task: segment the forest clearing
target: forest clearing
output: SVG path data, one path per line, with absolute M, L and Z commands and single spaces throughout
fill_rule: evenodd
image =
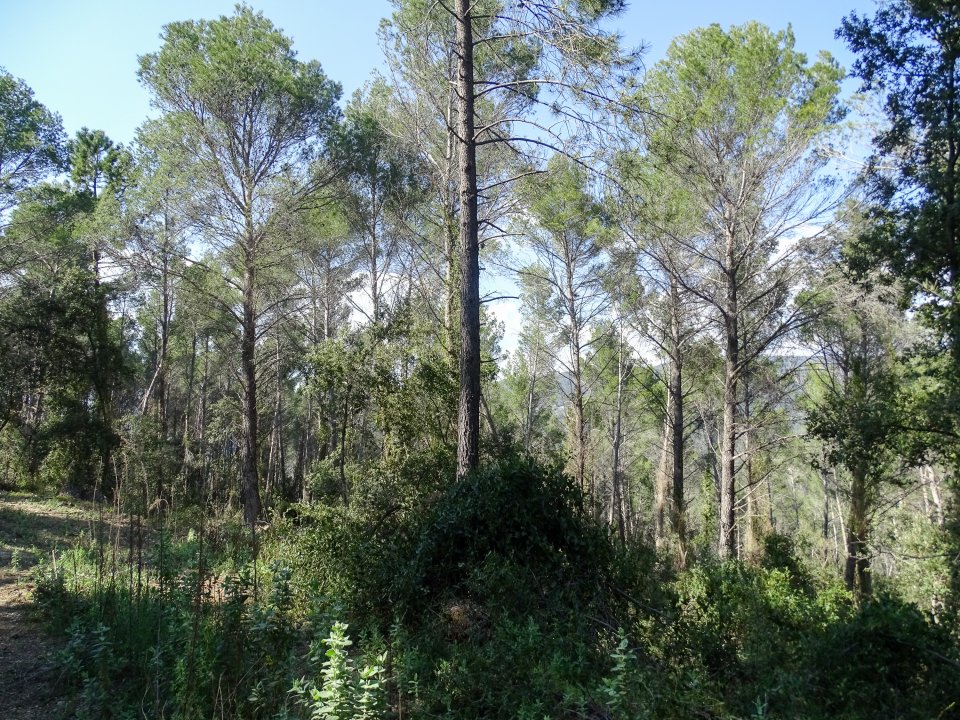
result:
M 893 0 L 829 19 L 852 64 L 845 69 L 830 52 L 802 53 L 792 25 L 706 23 L 677 36 L 657 58 L 630 44 L 615 22 L 639 17 L 620 0 L 392 0 L 377 32 L 383 63 L 351 97 L 296 40 L 255 7 L 163 24 L 154 43 L 129 60 L 152 107 L 129 140 L 85 126 L 68 136 L 63 118 L 22 79 L 0 67 L 0 716 L 15 718 L 329 720 L 378 719 L 960 718 L 960 13 L 947 0 Z

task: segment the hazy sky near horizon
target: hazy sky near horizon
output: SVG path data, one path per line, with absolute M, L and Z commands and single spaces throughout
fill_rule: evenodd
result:
M 61 115 L 68 135 L 83 127 L 102 129 L 116 142 L 132 141 L 136 129 L 150 114 L 149 96 L 137 81 L 138 56 L 159 49 L 162 26 L 172 21 L 215 17 L 233 12 L 234 0 L 15 0 L 0 0 L 0 65 L 32 87 L 38 100 Z M 711 22 L 727 26 L 756 19 L 777 30 L 792 24 L 799 49 L 813 58 L 820 49 L 829 50 L 847 68 L 853 59 L 834 34 L 843 16 L 854 10 L 872 15 L 875 0 L 809 0 L 799 3 L 777 0 L 679 0 L 669 3 L 633 0 L 626 12 L 608 25 L 623 34 L 628 44 L 647 46 L 645 61 L 649 67 L 662 57 L 672 38 Z M 383 66 L 377 31 L 380 19 L 389 15 L 393 6 L 389 0 L 355 0 L 347 4 L 330 0 L 252 0 L 247 4 L 261 12 L 293 39 L 301 59 L 319 60 L 328 76 L 343 85 L 345 98 L 365 83 L 374 69 Z

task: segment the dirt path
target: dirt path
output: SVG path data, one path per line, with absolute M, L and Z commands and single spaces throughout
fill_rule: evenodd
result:
M 7 720 L 54 720 L 67 717 L 71 705 L 66 691 L 58 686 L 58 674 L 54 656 L 62 643 L 47 633 L 41 625 L 31 619 L 30 606 L 34 586 L 31 577 L 31 568 L 57 548 L 68 548 L 83 532 L 89 532 L 94 511 L 83 505 L 10 494 L 0 493 L 0 695 L 3 717 Z
M 29 586 L 17 582 L 12 572 L 4 572 L 0 577 L 0 696 L 3 700 L 4 717 L 10 720 L 31 720 L 43 718 L 63 718 L 68 705 L 63 692 L 58 690 L 58 674 L 55 664 L 55 654 L 59 645 L 36 624 L 28 619 Z

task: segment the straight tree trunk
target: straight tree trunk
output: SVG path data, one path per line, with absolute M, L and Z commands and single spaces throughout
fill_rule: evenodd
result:
M 745 459 L 743 465 L 745 469 L 746 507 L 743 520 L 744 536 L 743 548 L 746 558 L 755 558 L 759 550 L 758 515 L 757 489 L 755 486 L 753 469 L 750 420 L 752 399 L 750 381 L 750 372 L 746 372 L 742 383 L 743 391 L 743 455 Z
M 207 440 L 207 419 L 209 376 L 209 363 L 210 341 L 209 335 L 205 335 L 203 350 L 203 369 L 199 393 L 199 399 L 195 423 L 196 431 L 196 446 L 201 458 L 201 466 L 204 470 L 203 475 L 204 481 L 207 477 L 206 472 L 209 462 L 206 444 Z
M 869 528 L 866 468 L 861 464 L 852 469 L 851 497 L 847 531 L 847 554 L 844 577 L 847 589 L 853 593 L 857 601 L 869 596 L 872 590 L 872 582 L 867 544 Z
M 821 535 L 824 542 L 824 561 L 826 560 L 829 552 L 827 546 L 830 536 L 831 524 L 830 501 L 829 475 L 826 469 L 826 463 L 825 452 L 821 450 L 819 472 L 823 488 L 824 500 L 822 510 L 822 518 Z
M 195 331 L 192 335 L 190 357 L 187 375 L 187 383 L 183 421 L 182 444 L 183 453 L 182 458 L 182 466 L 185 474 L 189 473 L 192 458 L 190 424 L 196 368 L 198 335 Z
M 254 288 L 255 274 L 252 265 L 248 264 L 244 278 L 244 285 L 241 348 L 241 370 L 243 381 L 242 416 L 241 475 L 242 497 L 245 523 L 253 530 L 259 517 L 261 507 L 258 472 L 258 428 L 257 383 L 255 361 L 256 319 Z
M 669 512 L 668 508 L 669 496 L 670 468 L 670 411 L 668 406 L 664 419 L 661 436 L 660 458 L 654 482 L 654 540 L 656 549 L 661 551 L 665 549 L 668 543 L 668 522 Z M 667 401 L 669 406 L 670 400 L 669 395 Z
M 147 414 L 151 400 L 155 398 L 156 415 L 160 428 L 162 438 L 167 439 L 167 397 L 166 368 L 168 352 L 171 311 L 171 302 L 167 268 L 165 259 L 162 275 L 161 305 L 159 323 L 159 336 L 157 340 L 157 357 L 155 369 L 144 395 L 140 409 L 142 416 Z
M 618 354 L 618 371 L 616 405 L 612 433 L 611 484 L 610 524 L 616 527 L 621 544 L 625 543 L 626 538 L 623 509 L 621 459 L 623 402 L 624 370 L 624 346 L 622 332 L 619 339 Z
M 568 320 L 570 337 L 569 346 L 572 379 L 571 400 L 573 415 L 573 441 L 572 445 L 574 472 L 574 477 L 584 493 L 589 493 L 593 501 L 595 510 L 598 509 L 596 494 L 596 483 L 592 482 L 588 486 L 586 474 L 587 458 L 587 447 L 584 385 L 583 380 L 581 335 L 582 331 L 582 319 L 577 307 L 578 294 L 575 281 L 576 261 L 571 250 L 569 238 L 563 237 L 563 257 L 565 277 L 565 287 L 562 292 Z
M 276 340 L 276 353 L 275 357 L 276 369 L 276 382 L 274 404 L 266 478 L 266 496 L 268 504 L 276 492 L 280 492 L 281 496 L 287 496 L 286 479 L 286 471 L 282 428 L 283 427 L 282 381 L 280 344 L 279 336 Z
M 539 379 L 540 363 L 540 338 L 537 336 L 536 342 L 530 354 L 532 361 L 529 372 L 524 425 L 524 449 L 527 454 L 530 454 L 534 419 L 534 408 L 536 388 Z
M 571 345 L 571 353 L 577 353 L 573 357 L 573 389 L 572 406 L 574 418 L 573 428 L 574 478 L 585 494 L 589 492 L 593 498 L 594 490 L 592 482 L 588 488 L 586 473 L 586 429 L 584 395 L 582 383 L 582 375 L 579 356 L 579 341 L 575 340 Z
M 457 0 L 455 7 L 457 62 L 457 140 L 459 152 L 460 318 L 460 390 L 458 416 L 457 476 L 460 480 L 479 466 L 480 389 L 480 368 L 479 255 L 475 124 L 474 51 L 471 0 Z
M 455 214 L 455 206 L 459 190 L 454 184 L 455 167 L 459 162 L 457 137 L 454 131 L 455 114 L 458 110 L 456 102 L 456 93 L 450 92 L 447 97 L 445 116 L 447 130 L 445 147 L 442 197 L 444 241 L 444 319 L 445 339 L 452 357 L 456 357 L 457 338 L 455 324 L 456 319 L 458 250 L 457 245 L 458 221 Z M 448 76 L 453 83 L 456 69 L 451 66 Z
M 671 522 L 673 534 L 676 541 L 676 558 L 678 566 L 682 569 L 686 564 L 687 547 L 686 540 L 686 515 L 684 485 L 685 422 L 684 411 L 682 351 L 681 345 L 680 304 L 679 292 L 675 280 L 671 278 L 671 349 L 673 356 L 671 361 L 668 388 L 668 418 L 670 434 L 671 484 L 672 493 L 671 502 Z
M 721 442 L 719 536 L 718 553 L 721 559 L 732 558 L 736 552 L 735 519 L 735 466 L 737 433 L 736 412 L 739 372 L 739 346 L 737 282 L 735 264 L 735 234 L 730 230 L 727 235 L 723 268 L 726 294 L 723 311 L 725 338 L 724 390 L 723 403 L 723 424 Z

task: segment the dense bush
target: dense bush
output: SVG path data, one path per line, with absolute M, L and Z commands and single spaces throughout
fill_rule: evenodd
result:
M 857 607 L 842 586 L 813 575 L 786 538 L 770 536 L 764 554 L 750 563 L 706 561 L 676 576 L 645 547 L 621 547 L 585 512 L 579 491 L 560 473 L 509 457 L 459 483 L 445 482 L 439 463 L 395 469 L 356 487 L 352 505 L 292 506 L 274 519 L 255 554 L 249 535 L 234 520 L 190 527 L 191 510 L 156 534 L 156 554 L 146 554 L 145 579 L 115 571 L 117 559 L 93 544 L 60 555 L 58 567 L 41 570 L 36 605 L 55 627 L 68 628 L 62 667 L 77 693 L 79 717 L 262 718 L 749 718 L 943 718 L 958 717 L 960 654 L 950 632 L 910 604 L 885 595 Z
M 385 638 L 391 649 L 396 698 L 420 716 L 487 717 L 545 716 L 600 705 L 600 670 L 611 663 L 607 656 L 618 617 L 625 616 L 627 601 L 609 591 L 618 581 L 621 557 L 602 529 L 585 514 L 579 491 L 559 472 L 545 470 L 526 460 L 510 458 L 457 484 L 449 484 L 407 508 L 376 501 L 374 492 L 349 507 L 313 507 L 272 527 L 272 536 L 292 545 L 273 545 L 271 551 L 289 557 L 301 578 L 304 599 L 312 593 L 328 599 L 364 636 Z M 439 485 L 425 477 L 419 485 Z
M 935 625 L 911 605 L 883 596 L 858 609 L 837 580 L 816 581 L 782 537 L 768 537 L 766 554 L 759 564 L 705 563 L 682 574 L 673 584 L 676 595 L 668 622 L 641 636 L 642 646 L 656 658 L 658 670 L 647 678 L 654 703 L 643 702 L 650 717 L 677 718 L 698 716 L 731 718 L 766 717 L 812 720 L 816 718 L 946 718 L 959 716 L 960 688 L 956 649 L 944 627 Z

